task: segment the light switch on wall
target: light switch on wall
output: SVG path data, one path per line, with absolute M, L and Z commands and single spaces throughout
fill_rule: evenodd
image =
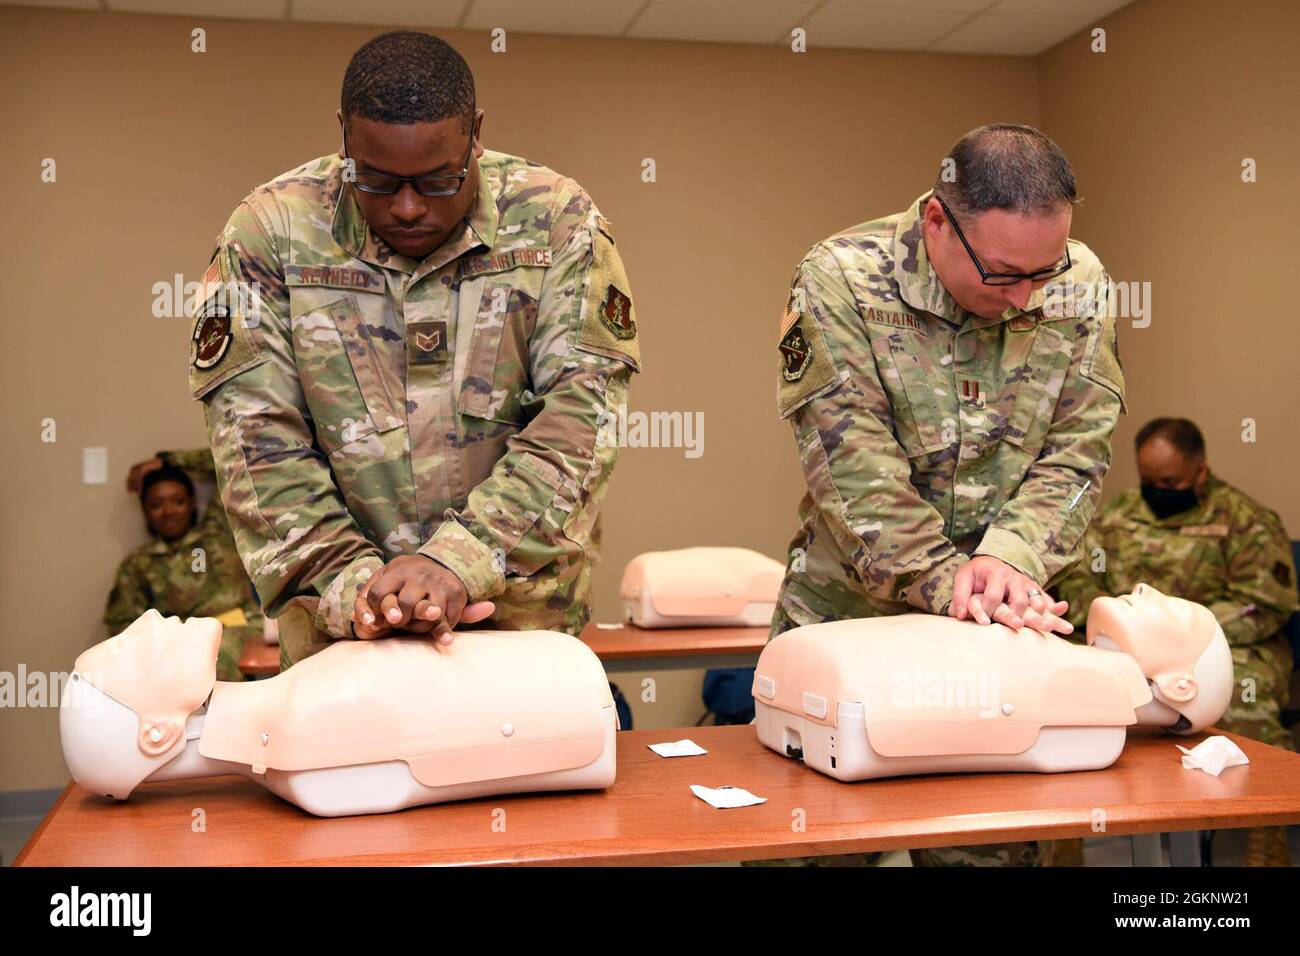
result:
M 106 484 L 108 479 L 108 453 L 106 448 L 100 447 L 85 447 L 83 451 L 83 483 L 90 485 Z

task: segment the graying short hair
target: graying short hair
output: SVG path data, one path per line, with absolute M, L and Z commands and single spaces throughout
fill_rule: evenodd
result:
M 1076 179 L 1065 154 L 1053 140 L 1033 127 L 1013 124 L 993 124 L 980 127 L 965 134 L 951 149 L 934 186 L 935 192 L 958 218 L 968 218 L 991 209 L 1002 209 L 1024 214 L 1052 211 L 1063 205 L 1072 205 L 1077 199 Z M 951 168 L 952 182 L 945 181 L 945 170 Z

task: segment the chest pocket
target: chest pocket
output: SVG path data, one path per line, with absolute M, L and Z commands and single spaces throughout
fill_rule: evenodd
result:
M 900 445 L 910 458 L 945 450 L 957 442 L 956 399 L 951 396 L 951 374 L 927 360 L 906 334 L 873 335 L 871 345 L 882 382 L 889 396 L 895 417 L 895 433 Z M 937 394 L 936 389 L 945 392 L 947 397 Z
M 486 420 L 521 426 L 526 423 L 525 403 L 531 398 L 530 345 L 536 325 L 542 272 L 536 269 L 518 269 L 509 275 L 465 282 L 460 293 L 457 342 L 469 341 L 463 360 L 463 368 L 458 368 L 458 409 L 461 414 Z
M 386 330 L 379 315 L 367 316 L 356 295 L 339 295 L 337 291 L 313 290 L 291 293 L 292 328 L 295 358 L 306 401 L 315 423 L 317 443 L 328 455 L 349 444 L 404 425 L 406 419 L 380 364 L 380 339 L 393 334 Z M 382 308 L 382 300 L 374 298 L 373 308 Z
M 1004 382 L 1002 400 L 1010 407 L 1004 439 L 1012 445 L 1037 458 L 1053 421 L 1056 405 L 1067 374 L 1074 343 L 1069 336 L 1048 324 L 1039 322 L 1034 328 L 1022 332 L 1008 331 L 1007 357 L 1023 356 L 1023 362 L 1013 367 Z

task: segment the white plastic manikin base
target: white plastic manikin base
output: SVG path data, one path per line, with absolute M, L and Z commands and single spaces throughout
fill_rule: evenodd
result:
M 875 751 L 868 740 L 864 706 L 859 703 L 839 704 L 835 726 L 828 726 L 757 701 L 755 726 L 760 742 L 776 751 L 801 760 L 809 767 L 840 780 L 848 782 L 896 776 L 969 772 L 1056 772 L 1101 769 L 1115 762 L 1126 742 L 1126 727 L 1044 727 L 1031 747 L 1019 754 L 970 754 L 885 757 Z
M 785 570 L 779 562 L 749 549 L 711 546 L 642 553 L 626 566 L 620 586 L 624 620 L 643 628 L 660 628 L 769 626 Z
M 1047 773 L 1105 768 L 1121 755 L 1129 725 L 1160 726 L 1176 734 L 1198 733 L 1221 719 L 1232 697 L 1232 661 L 1222 629 L 1207 608 L 1139 585 L 1131 595 L 1098 598 L 1089 610 L 1088 646 L 1076 645 L 1054 635 L 920 614 L 821 623 L 795 628 L 772 639 L 759 657 L 754 680 L 757 736 L 764 745 L 844 782 L 913 774 L 1022 771 Z
M 338 642 L 269 680 L 231 683 L 214 681 L 221 625 L 213 619 L 165 619 L 151 610 L 123 632 L 81 655 L 61 699 L 60 730 L 65 759 L 76 783 L 94 793 L 125 801 L 140 783 L 232 774 L 243 775 L 314 815 L 329 816 L 390 812 L 412 806 L 498 794 L 609 787 L 615 780 L 617 716 L 603 668 L 591 649 L 571 635 L 545 631 L 477 631 L 461 633 L 448 647 L 409 638 Z

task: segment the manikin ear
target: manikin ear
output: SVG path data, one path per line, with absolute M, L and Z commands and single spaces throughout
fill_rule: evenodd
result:
M 174 720 L 167 719 L 157 720 L 142 717 L 140 721 L 140 731 L 138 737 L 138 744 L 142 752 L 152 756 L 158 756 L 167 752 L 173 747 L 183 732 L 183 726 Z
M 1184 673 L 1165 677 L 1159 680 L 1157 684 L 1163 697 L 1174 702 L 1182 703 L 1194 699 L 1198 692 L 1197 681 L 1191 673 L 1185 672 Z

